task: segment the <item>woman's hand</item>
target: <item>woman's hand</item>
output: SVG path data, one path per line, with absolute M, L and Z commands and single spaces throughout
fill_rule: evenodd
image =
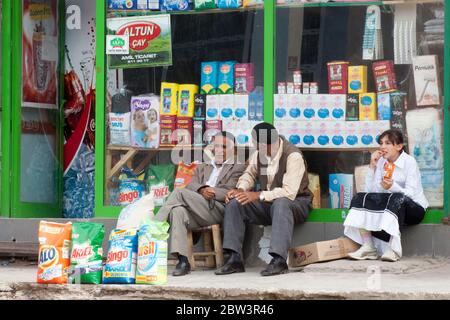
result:
M 383 178 L 382 183 L 381 181 L 381 185 L 385 190 L 389 190 L 393 185 L 393 179 Z
M 382 157 L 383 153 L 379 150 L 376 151 L 371 154 L 370 167 L 373 170 L 377 169 L 376 168 L 376 166 L 380 158 Z

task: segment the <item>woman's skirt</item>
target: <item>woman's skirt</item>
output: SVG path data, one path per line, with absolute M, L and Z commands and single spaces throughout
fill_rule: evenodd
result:
M 404 226 L 407 212 L 407 207 L 412 207 L 420 214 L 423 210 L 422 219 L 425 212 L 423 208 L 416 204 L 402 193 L 358 193 L 352 200 L 349 212 L 344 223 L 345 230 L 344 233 L 347 237 L 360 244 L 364 242 L 360 233 L 360 229 L 371 231 L 374 239 L 374 244 L 377 249 L 381 256 L 389 247 L 401 257 L 402 256 L 401 235 L 400 228 Z

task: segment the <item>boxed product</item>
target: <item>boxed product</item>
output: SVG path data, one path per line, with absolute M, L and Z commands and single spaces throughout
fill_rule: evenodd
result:
M 329 134 L 331 139 L 330 143 L 332 147 L 341 147 L 345 146 L 346 122 L 342 121 L 333 121 L 328 124 L 329 128 Z
M 177 128 L 177 117 L 175 116 L 161 116 L 160 129 L 160 144 L 161 146 L 170 147 L 175 146 L 177 142 L 177 138 L 174 132 Z
M 220 115 L 220 105 L 219 96 L 217 95 L 207 95 L 206 100 L 206 120 L 220 120 L 221 116 Z
M 178 93 L 179 85 L 175 83 L 170 83 L 163 82 L 161 85 L 161 101 L 160 116 L 174 115 L 173 116 L 177 115 L 178 107 Z
M 253 6 L 262 5 L 264 4 L 264 0 L 243 0 L 243 6 L 245 7 L 249 7 Z
M 275 94 L 274 97 L 274 116 L 275 120 L 286 120 L 288 117 L 287 108 L 287 104 L 288 98 L 286 94 Z
M 218 93 L 221 94 L 233 94 L 234 92 L 234 70 L 236 62 L 234 61 L 228 61 L 226 62 L 222 62 L 219 64 L 218 83 Z
M 302 85 L 302 93 L 306 95 L 309 95 L 310 93 L 310 83 L 308 82 L 304 82 Z
M 160 8 L 160 1 L 158 0 L 108 0 L 108 8 L 112 10 L 159 10 Z
M 264 121 L 264 93 L 261 87 L 257 87 L 249 96 L 248 98 L 249 120 L 252 121 Z M 237 101 L 236 97 L 235 99 L 235 103 Z
M 390 93 L 391 101 L 391 128 L 400 130 L 403 133 L 405 146 L 408 142 L 407 126 L 406 121 L 407 97 L 407 93 L 398 91 L 396 92 Z
M 300 127 L 300 137 L 302 137 L 302 147 L 316 147 L 317 145 L 317 133 L 316 135 L 317 127 L 314 121 L 302 121 Z
M 193 8 L 193 0 L 161 0 L 161 10 L 164 11 L 183 11 L 192 10 Z
M 196 94 L 194 98 L 194 119 L 202 119 L 202 120 L 206 119 L 206 112 L 207 96 L 203 94 Z
M 367 91 L 367 78 L 368 70 L 367 66 L 350 66 L 348 69 L 348 93 L 366 93 Z
M 360 121 L 373 121 L 377 120 L 377 97 L 375 93 L 365 93 L 359 95 L 360 101 L 359 113 L 359 117 Z
M 287 97 L 287 120 L 299 120 L 301 116 L 302 111 L 302 103 L 303 95 L 295 94 L 288 94 Z
M 319 86 L 317 82 L 311 82 L 310 85 L 310 94 L 318 94 L 319 92 Z
M 371 169 L 369 165 L 365 165 L 363 166 L 359 166 L 355 167 L 355 181 L 356 193 L 365 192 L 366 190 L 366 177 Z
M 206 62 L 202 63 L 201 68 L 201 83 L 200 94 L 217 94 L 218 85 L 219 63 L 220 62 L 214 61 L 212 62 Z
M 359 95 L 357 94 L 348 94 L 347 97 L 346 117 L 346 121 L 359 121 Z
M 196 10 L 205 10 L 212 9 L 216 8 L 216 1 L 214 0 L 194 0 L 194 5 Z
M 159 109 L 160 101 L 157 96 L 139 96 L 137 97 L 133 97 L 131 101 L 131 145 L 134 146 L 144 148 L 159 148 Z
M 294 268 L 308 265 L 313 263 L 329 261 L 342 259 L 347 257 L 348 253 L 354 252 L 359 249 L 360 245 L 345 237 L 343 237 L 338 239 L 327 241 L 318 242 L 297 247 L 289 250 L 289 256 L 288 261 L 289 267 Z
M 377 100 L 378 108 L 378 120 L 391 120 L 391 97 L 389 93 L 380 93 L 382 94 L 378 94 Z
M 331 135 L 330 125 L 329 127 L 330 122 L 320 121 L 314 123 L 317 136 L 317 142 L 318 146 L 323 148 L 326 147 L 330 147 L 331 145 Z
M 218 95 L 219 101 L 220 118 L 223 120 L 232 119 L 234 118 L 235 106 L 234 95 L 230 95 L 226 94 L 228 95 Z
M 193 119 L 188 117 L 178 117 L 177 120 L 177 145 L 188 145 L 186 146 L 192 145 L 193 141 Z
M 131 122 L 131 113 L 130 112 L 126 113 L 109 113 L 110 127 L 110 144 L 115 145 L 130 145 L 131 138 L 130 134 Z
M 345 124 L 345 146 L 350 148 L 354 148 L 362 146 L 361 141 L 359 134 L 360 122 L 358 121 L 347 121 Z
M 394 67 L 394 63 L 391 59 L 386 61 L 380 61 L 374 62 L 372 66 L 374 77 L 376 89 L 378 93 L 387 92 L 397 90 L 397 87 Z
M 206 120 L 205 123 L 205 141 L 208 146 L 212 141 L 212 137 L 218 133 L 222 132 L 222 121 L 220 120 Z
M 346 112 L 347 96 L 342 94 L 336 94 L 332 95 L 326 95 L 327 98 L 330 104 L 331 113 L 331 120 L 338 120 L 345 121 L 346 117 Z
M 413 58 L 413 63 L 414 77 L 416 96 L 417 106 L 435 106 L 441 104 L 441 94 L 438 67 L 438 59 L 437 55 L 427 55 L 425 56 L 417 56 Z
M 336 209 L 340 209 L 349 208 L 353 196 L 354 176 L 351 174 L 329 174 L 329 182 L 330 204 L 331 208 Z
M 194 115 L 195 96 L 198 92 L 198 86 L 196 85 L 185 84 L 179 86 L 178 109 L 178 117 L 193 117 Z
M 308 94 L 303 96 L 303 118 L 306 120 L 317 120 L 318 118 L 317 112 L 319 109 L 319 96 L 317 95 L 312 95 Z
M 328 71 L 329 93 L 332 94 L 346 94 L 348 86 L 348 67 L 349 63 L 341 61 L 336 61 L 328 63 Z
M 250 63 L 246 63 L 242 64 L 235 64 L 235 93 L 251 93 L 254 89 L 255 85 L 254 72 L 254 64 Z
M 242 95 L 234 95 L 234 101 L 233 116 L 235 119 L 242 120 L 248 120 L 249 118 L 249 95 L 244 94 Z M 254 110 L 256 114 L 256 109 L 254 109 Z
M 217 3 L 218 8 L 224 9 L 231 8 L 238 8 L 242 6 L 242 0 L 218 0 Z
M 196 146 L 204 146 L 205 144 L 204 140 L 205 126 L 205 121 L 203 120 L 194 120 L 193 123 L 193 145 Z

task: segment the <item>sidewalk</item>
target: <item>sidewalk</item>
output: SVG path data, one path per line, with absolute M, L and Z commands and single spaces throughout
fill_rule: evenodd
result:
M 246 273 L 223 276 L 215 276 L 212 269 L 195 271 L 184 277 L 170 277 L 167 286 L 155 286 L 101 285 L 97 286 L 39 285 L 35 283 L 36 273 L 36 266 L 21 262 L 0 266 L 0 299 L 50 299 L 54 300 L 69 299 L 188 299 L 225 299 L 366 299 L 450 299 L 450 259 L 436 259 L 424 257 L 407 257 L 396 263 L 390 263 L 378 261 L 365 261 L 359 262 L 344 260 L 310 265 L 299 271 L 293 271 L 289 274 L 266 278 L 259 275 L 260 269 L 248 269 Z

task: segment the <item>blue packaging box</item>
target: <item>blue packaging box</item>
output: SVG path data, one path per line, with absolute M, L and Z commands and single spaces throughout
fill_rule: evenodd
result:
M 202 63 L 201 68 L 201 85 L 200 94 L 216 94 L 218 89 L 219 62 L 215 61 L 211 62 L 206 62 Z
M 353 195 L 354 176 L 351 174 L 329 174 L 329 182 L 330 204 L 331 208 L 336 209 L 349 209 Z

